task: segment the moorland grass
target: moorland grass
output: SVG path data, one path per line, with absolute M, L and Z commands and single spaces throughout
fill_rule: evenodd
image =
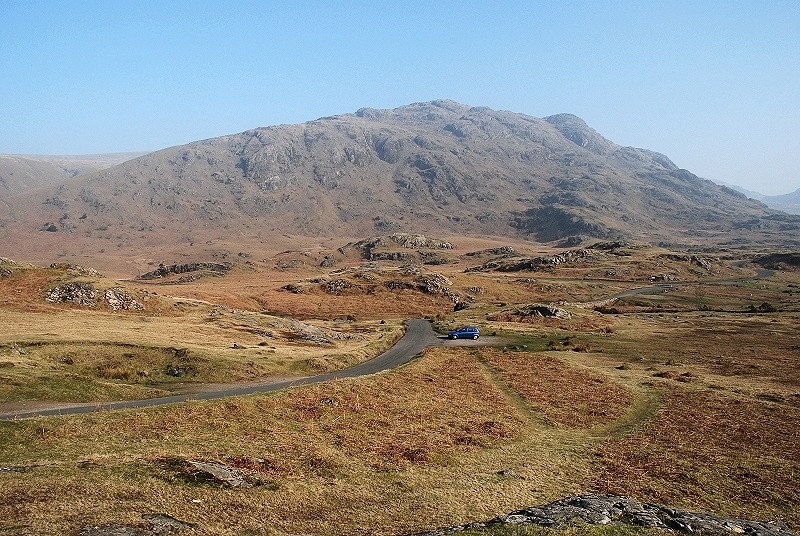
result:
M 504 276 L 452 274 L 454 285 L 478 297 L 469 308 L 454 313 L 446 297 L 406 300 L 410 313 L 434 313 L 441 325 L 476 323 L 488 332 L 497 330 L 515 350 L 472 348 L 435 348 L 401 369 L 366 378 L 338 381 L 276 393 L 139 410 L 0 423 L 0 466 L 10 469 L 0 471 L 0 530 L 10 533 L 64 534 L 88 525 L 123 522 L 143 527 L 142 513 L 161 512 L 197 524 L 196 534 L 396 534 L 489 519 L 509 511 L 589 491 L 610 491 L 690 509 L 764 520 L 781 519 L 798 529 L 798 436 L 798 317 L 787 301 L 777 313 L 757 314 L 691 310 L 696 294 L 684 293 L 679 314 L 645 311 L 652 303 L 633 306 L 628 314 L 603 314 L 570 306 L 573 319 L 525 323 L 493 322 L 485 315 L 503 308 L 499 302 L 578 301 L 602 296 L 600 285 L 623 288 L 627 282 L 574 283 L 555 271 L 543 285 Z M 263 340 L 247 330 L 263 327 L 257 314 L 228 309 L 208 323 L 206 304 L 169 306 L 147 321 L 123 315 L 114 339 L 114 318 L 89 314 L 104 342 L 148 339 L 155 348 L 171 347 L 181 325 L 193 326 L 191 339 L 179 338 L 193 352 L 209 344 L 232 351 L 225 358 L 237 363 L 257 362 L 258 350 L 285 370 L 309 359 L 322 359 L 324 366 L 336 366 L 351 352 L 374 352 L 397 336 L 397 320 L 380 329 L 381 301 L 389 296 L 342 297 L 313 294 L 305 307 L 335 315 L 365 312 L 371 322 L 325 321 L 318 324 L 374 334 L 348 346 L 321 349 L 298 343 L 259 345 Z M 36 341 L 71 343 L 90 340 L 87 319 L 69 323 L 70 308 L 44 308 L 40 317 L 17 316 L 20 330 L 5 342 Z M 179 469 L 190 459 L 222 462 L 248 471 L 259 485 L 242 491 L 190 478 Z M 230 304 L 254 302 L 256 296 L 279 299 L 287 315 L 304 297 L 258 287 L 254 273 L 250 290 L 237 287 L 244 279 L 205 291 Z M 713 287 L 713 299 L 730 309 L 748 304 L 749 300 L 776 301 L 787 285 L 763 288 Z M 651 534 L 628 528 L 567 527 L 560 534 Z M 663 260 L 651 259 L 639 266 L 626 257 L 624 269 L 643 277 Z M 70 338 L 48 328 L 48 320 L 66 321 Z M 609 264 L 568 271 L 570 278 L 613 266 Z M 504 534 L 535 534 L 542 529 L 517 527 Z M 246 348 L 240 353 L 226 347 L 233 335 Z M 686 262 L 677 269 L 685 277 L 695 269 Z
M 790 523 L 800 523 L 798 498 L 800 491 L 797 477 L 800 473 L 800 433 L 796 424 L 800 421 L 800 410 L 783 405 L 749 400 L 745 398 L 668 384 L 663 387 L 666 397 L 665 404 L 645 426 L 628 436 L 611 439 L 597 449 L 599 469 L 595 479 L 596 485 L 605 491 L 635 496 L 647 500 L 689 508 L 711 511 L 735 517 L 781 518 Z
M 86 310 L 78 312 L 60 307 L 46 312 L 0 311 L 0 402 L 30 400 L 71 402 L 150 398 L 194 385 L 258 380 L 278 376 L 304 375 L 341 369 L 374 357 L 387 348 L 402 334 L 400 322 L 364 323 L 317 322 L 316 326 L 340 335 L 324 344 L 293 340 L 294 333 L 287 328 L 268 329 L 258 324 L 271 323 L 283 325 L 283 321 L 254 313 L 221 311 L 208 307 L 166 317 L 153 317 Z

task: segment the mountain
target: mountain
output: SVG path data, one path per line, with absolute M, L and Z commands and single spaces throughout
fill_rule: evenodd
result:
M 736 185 L 719 180 L 714 180 L 714 182 L 720 185 L 727 187 L 745 195 L 746 197 L 763 202 L 763 200 L 766 196 L 758 192 L 752 191 Z
M 63 156 L 25 155 L 0 154 L 0 199 L 6 198 L 26 190 L 43 186 L 56 184 L 77 176 L 84 175 L 114 166 L 147 153 L 119 153 L 95 155 Z
M 42 161 L 15 155 L 0 155 L 0 200 L 5 199 L 29 189 L 56 184 L 78 175 L 77 171 L 54 163 Z
M 791 214 L 800 215 L 800 189 L 787 194 L 775 195 L 766 195 L 722 182 L 723 181 L 714 181 L 720 184 L 729 187 L 743 194 L 749 198 L 760 201 L 769 207 L 778 210 Z
M 117 250 L 134 250 L 177 242 L 263 240 L 280 235 L 365 237 L 394 231 L 417 232 L 433 235 L 488 235 L 573 245 L 593 239 L 625 239 L 686 244 L 735 245 L 755 241 L 784 244 L 800 235 L 800 219 L 775 211 L 743 195 L 680 169 L 661 153 L 613 144 L 572 114 L 560 114 L 541 119 L 522 114 L 464 105 L 447 100 L 413 104 L 389 110 L 369 109 L 298 124 L 266 127 L 157 151 L 91 175 L 76 177 L 49 189 L 26 192 L 13 198 L 13 213 L 0 222 L 15 237 L 49 231 L 61 249 L 69 250 L 71 243 L 113 244 Z
M 765 196 L 760 200 L 771 208 L 792 214 L 800 215 L 800 189 L 799 189 L 791 193 L 781 195 Z

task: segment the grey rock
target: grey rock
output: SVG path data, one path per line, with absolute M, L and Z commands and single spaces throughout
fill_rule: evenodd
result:
M 551 304 L 535 303 L 504 310 L 500 314 L 508 315 L 521 318 L 528 317 L 540 317 L 551 318 L 568 319 L 572 316 L 570 312 Z
M 184 530 L 194 528 L 194 524 L 183 522 L 164 514 L 143 514 L 142 518 L 150 523 L 150 529 L 145 529 L 119 524 L 111 524 L 83 527 L 78 533 L 79 536 L 165 536 L 177 533 Z
M 401 252 L 375 252 L 374 250 L 380 248 L 385 248 L 398 247 L 409 249 L 420 249 L 420 248 L 437 250 L 448 249 L 453 249 L 453 245 L 448 242 L 418 234 L 402 233 L 394 233 L 389 235 L 371 238 L 348 245 L 360 251 L 363 258 L 371 260 L 404 260 L 409 258 L 409 254 Z
M 142 310 L 144 309 L 143 305 L 131 296 L 125 289 L 118 287 L 106 289 L 104 297 L 109 307 L 114 310 Z
M 562 309 L 551 304 L 532 303 L 516 309 L 516 312 L 522 316 L 532 316 L 551 317 L 563 319 L 568 319 L 572 316 L 570 312 L 564 309 Z
M 195 525 L 191 523 L 184 522 L 164 514 L 143 514 L 142 518 L 150 522 L 153 533 L 158 535 L 169 534 L 188 529 L 193 528 Z
M 597 251 L 590 249 L 574 249 L 559 254 L 546 256 L 534 257 L 521 257 L 494 259 L 475 267 L 468 268 L 465 272 L 495 271 L 506 272 L 529 271 L 550 271 L 561 265 L 578 265 L 588 263 L 593 261 L 600 255 Z
M 466 253 L 466 256 L 479 256 L 486 255 L 505 256 L 509 256 L 518 255 L 518 253 L 513 247 L 509 246 L 500 246 L 502 247 L 492 248 L 476 251 Z
M 296 294 L 300 294 L 304 293 L 304 290 L 300 287 L 294 284 L 288 284 L 281 287 L 281 290 L 283 290 Z
M 33 470 L 35 466 L 2 466 L 0 469 L 0 474 L 5 473 L 25 473 Z
M 236 488 L 249 488 L 253 486 L 244 472 L 236 468 L 217 463 L 189 460 L 188 462 L 197 472 L 223 484 Z
M 384 251 L 382 252 L 371 252 L 367 258 L 372 261 L 406 261 L 411 258 L 410 254 L 406 252 L 390 251 Z
M 97 293 L 91 283 L 81 282 L 72 282 L 54 287 L 47 292 L 45 296 L 45 300 L 52 303 L 58 303 L 71 302 L 79 305 L 92 306 L 96 306 Z
M 601 494 L 589 494 L 565 498 L 545 505 L 526 508 L 487 521 L 437 529 L 433 531 L 417 533 L 410 536 L 438 536 L 454 533 L 473 528 L 487 528 L 498 525 L 512 525 L 528 524 L 549 527 L 556 527 L 569 523 L 579 522 L 596 525 L 631 525 L 690 533 L 719 534 L 746 534 L 750 536 L 796 536 L 796 533 L 782 522 L 766 522 L 737 519 L 703 513 L 696 513 L 649 503 L 643 503 L 624 496 Z
M 148 530 L 119 524 L 109 524 L 107 525 L 91 526 L 83 527 L 78 533 L 79 536 L 152 536 L 154 533 Z
M 354 287 L 354 285 L 348 281 L 344 279 L 334 279 L 323 284 L 321 289 L 330 294 L 339 295 L 345 291 Z
M 159 279 L 174 274 L 181 274 L 195 272 L 202 272 L 216 274 L 223 274 L 227 272 L 232 268 L 232 264 L 223 263 L 199 262 L 199 263 L 176 264 L 168 266 L 161 263 L 157 269 L 139 276 L 138 279 L 145 280 Z

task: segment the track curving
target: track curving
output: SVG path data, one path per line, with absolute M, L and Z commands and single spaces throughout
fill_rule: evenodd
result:
M 397 367 L 408 362 L 427 347 L 442 344 L 442 339 L 437 336 L 428 320 L 420 319 L 407 320 L 405 334 L 387 351 L 370 360 L 340 371 L 270 383 L 262 383 L 245 385 L 235 384 L 208 391 L 157 398 L 137 400 L 65 404 L 40 405 L 35 409 L 24 409 L 16 411 L 0 413 L 0 420 L 15 420 L 36 417 L 70 415 L 114 410 L 143 408 L 185 402 L 195 400 L 209 400 L 260 393 L 274 392 L 291 387 L 314 384 L 337 379 L 352 378 L 371 375 Z

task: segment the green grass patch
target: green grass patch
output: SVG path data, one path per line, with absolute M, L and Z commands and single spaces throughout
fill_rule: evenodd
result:
M 498 332 L 498 336 L 502 337 L 504 343 L 503 348 L 510 351 L 541 352 L 562 346 L 564 341 L 570 336 L 565 333 L 563 334 L 541 333 Z
M 30 377 L 22 379 L 18 378 L 0 377 L 0 401 L 5 402 L 30 401 L 85 402 L 95 401 L 100 402 L 118 400 L 133 400 L 163 396 L 170 394 L 166 390 L 144 385 L 136 385 L 112 382 L 83 375 L 61 373 L 44 376 Z

